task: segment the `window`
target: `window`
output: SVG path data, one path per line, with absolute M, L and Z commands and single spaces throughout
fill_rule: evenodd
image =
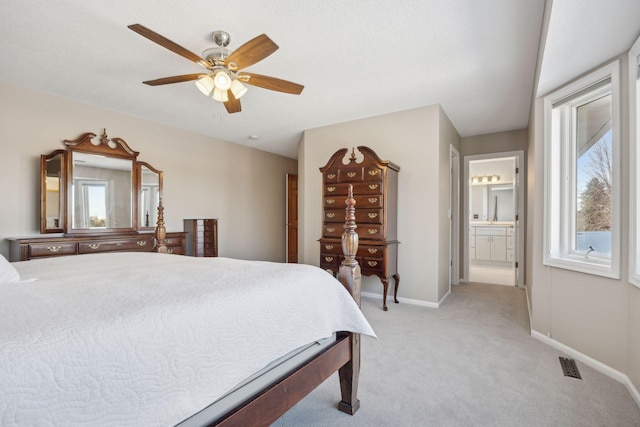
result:
M 544 101 L 545 115 L 545 249 L 544 264 L 608 277 L 619 278 L 619 214 L 620 210 L 619 191 L 619 93 L 618 62 L 614 62 L 546 97 Z
M 630 128 L 631 174 L 630 190 L 631 194 L 631 213 L 630 220 L 631 224 L 630 253 L 630 272 L 629 279 L 631 283 L 640 287 L 640 37 L 632 47 L 629 53 L 629 82 Z

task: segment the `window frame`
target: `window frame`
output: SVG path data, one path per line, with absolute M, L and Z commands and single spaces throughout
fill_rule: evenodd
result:
M 629 251 L 629 282 L 635 286 L 640 287 L 640 195 L 640 105 L 639 94 L 637 90 L 638 80 L 638 69 L 640 66 L 640 36 L 629 51 L 628 56 L 629 98 L 629 134 L 630 156 L 630 228 Z
M 620 191 L 620 86 L 619 60 L 616 60 L 563 87 L 544 97 L 544 175 L 545 179 L 544 218 L 544 246 L 543 264 L 554 267 L 595 275 L 620 279 L 620 212 L 621 208 Z M 584 105 L 583 99 L 593 100 L 602 95 L 603 89 L 598 84 L 610 78 L 610 85 L 612 116 L 612 139 L 611 250 L 611 257 L 584 254 L 572 250 L 575 234 L 577 189 L 575 142 L 571 126 L 566 126 L 567 122 L 575 128 L 575 115 L 561 111 L 560 123 L 554 117 L 554 104 L 566 102 L 572 111 L 576 109 L 577 104 Z M 561 144 L 554 144 L 554 134 L 559 124 Z

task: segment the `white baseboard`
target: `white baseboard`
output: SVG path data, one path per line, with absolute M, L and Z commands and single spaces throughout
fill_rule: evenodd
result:
M 398 297 L 399 302 L 415 305 L 433 308 L 439 308 L 440 303 L 436 303 L 420 300 Z M 369 292 L 361 292 L 361 296 L 375 299 L 382 300 L 382 294 L 373 293 Z M 387 296 L 387 305 L 393 304 L 393 296 Z
M 640 394 L 627 375 L 584 354 L 555 340 L 552 339 L 541 333 L 531 329 L 531 336 L 585 364 L 599 372 L 625 385 L 635 402 L 640 408 Z

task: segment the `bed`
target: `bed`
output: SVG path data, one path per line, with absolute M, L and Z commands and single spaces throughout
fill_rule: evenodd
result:
M 357 396 L 360 334 L 376 336 L 359 309 L 359 267 L 354 263 L 355 225 L 348 203 L 345 239 L 345 263 L 340 282 L 322 269 L 306 265 L 247 261 L 222 258 L 196 258 L 158 253 L 102 253 L 9 263 L 0 256 L 0 270 L 16 269 L 13 277 L 0 276 L 0 425 L 226 425 L 269 425 L 338 369 L 340 373 L 341 398 L 337 408 L 352 415 L 359 407 Z

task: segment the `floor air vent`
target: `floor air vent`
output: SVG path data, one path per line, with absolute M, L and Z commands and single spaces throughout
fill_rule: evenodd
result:
M 573 378 L 582 379 L 576 364 L 575 360 L 570 358 L 564 357 L 559 357 L 560 362 L 564 375 Z

